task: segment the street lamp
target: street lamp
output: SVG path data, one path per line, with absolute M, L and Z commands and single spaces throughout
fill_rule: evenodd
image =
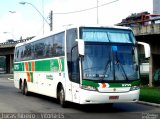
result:
M 6 40 L 16 40 L 15 36 L 13 34 L 14 29 L 12 25 L 10 25 L 11 26 L 11 32 L 7 32 L 7 31 L 3 32 L 3 34 L 7 34 L 7 36 L 9 37 L 9 36 L 12 38 Z M 16 13 L 16 11 L 12 11 L 10 10 L 10 11 L 8 11 L 10 14 L 15 14 Z M 12 24 L 14 23 L 14 20 L 11 18 L 10 19 L 12 19 L 11 22 Z M 13 22 L 13 23 L 12 22 Z
M 45 21 L 50 26 L 50 23 L 45 18 L 42 14 L 34 5 L 28 2 L 19 2 L 19 4 L 25 5 L 25 4 L 28 4 L 31 5 L 39 14 L 43 18 L 43 21 Z M 43 33 L 44 33 L 44 25 L 43 25 Z M 43 23 L 44 24 L 44 23 Z

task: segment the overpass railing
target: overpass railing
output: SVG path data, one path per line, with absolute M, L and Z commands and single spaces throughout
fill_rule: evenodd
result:
M 156 18 L 154 19 L 147 20 L 141 21 L 132 22 L 126 23 L 122 23 L 116 24 L 119 26 L 124 26 L 131 27 L 135 35 L 141 35 L 156 34 L 160 34 L 160 18 Z
M 0 43 L 0 48 L 11 47 L 15 47 L 16 44 L 20 43 L 25 42 L 32 39 L 33 38 L 35 37 L 33 36 L 34 37 L 30 37 L 28 38 L 15 41 L 8 42 Z

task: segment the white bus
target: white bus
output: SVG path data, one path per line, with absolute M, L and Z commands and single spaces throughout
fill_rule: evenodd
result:
M 66 104 L 66 102 L 72 102 L 80 104 L 99 104 L 108 103 L 110 104 L 122 102 L 136 102 L 139 98 L 139 93 L 140 91 L 139 86 L 140 82 L 139 77 L 138 58 L 136 41 L 131 29 L 122 27 L 112 27 L 100 26 L 85 26 L 71 27 L 61 31 L 53 33 L 43 37 L 33 39 L 24 43 L 19 44 L 15 46 L 14 63 L 14 81 L 15 87 L 21 90 L 23 94 L 28 95 L 29 92 L 32 92 L 56 98 L 59 100 L 63 108 Z

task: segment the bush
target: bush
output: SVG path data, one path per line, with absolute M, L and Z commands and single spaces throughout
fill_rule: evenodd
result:
M 160 88 L 156 87 L 158 88 L 152 87 L 153 88 L 147 87 L 142 87 L 140 91 L 140 100 L 143 101 L 154 103 L 159 103 L 160 105 Z

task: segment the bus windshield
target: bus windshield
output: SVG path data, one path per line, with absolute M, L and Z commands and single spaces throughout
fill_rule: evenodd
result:
M 85 49 L 85 53 L 84 57 L 82 61 L 82 65 L 83 79 L 93 80 L 98 81 L 104 81 L 102 82 L 109 81 L 114 81 L 114 80 L 118 81 L 133 80 L 137 80 L 138 78 L 138 72 L 136 66 L 136 62 L 135 51 L 133 45 L 119 45 L 115 46 L 115 45 L 104 44 L 86 43 Z
M 100 28 L 102 29 L 94 28 L 82 28 L 82 39 L 86 40 L 84 41 L 93 42 L 105 42 L 120 43 L 135 43 L 135 38 L 134 40 L 133 33 L 132 34 L 131 30 L 123 29 L 125 30 L 120 29 L 122 30 L 118 29 L 112 29 Z

